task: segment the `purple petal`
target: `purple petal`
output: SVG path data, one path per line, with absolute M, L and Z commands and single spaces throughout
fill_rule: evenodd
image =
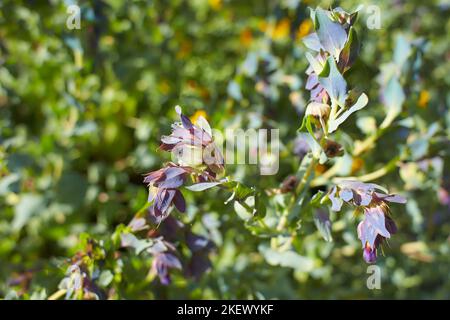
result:
M 307 81 L 305 87 L 305 89 L 310 90 L 314 88 L 314 87 L 318 85 L 318 78 L 316 74 L 314 73 L 312 73 L 308 76 Z
M 404 197 L 399 195 L 393 194 L 386 195 L 378 193 L 375 193 L 379 198 L 385 201 L 386 201 L 397 203 L 404 204 L 408 201 Z
M 371 203 L 372 199 L 372 195 L 368 193 L 364 192 L 360 193 L 359 191 L 358 193 L 360 197 L 360 201 L 359 205 L 363 206 L 367 206 Z
M 171 268 L 182 269 L 182 267 L 181 263 L 178 258 L 174 255 L 170 253 L 163 253 L 159 255 L 161 263 L 165 265 L 166 267 Z
M 377 258 L 376 249 L 377 248 L 364 248 L 363 252 L 363 256 L 364 260 L 368 263 L 375 263 Z
M 212 244 L 208 239 L 202 236 L 189 232 L 186 238 L 186 242 L 190 250 L 194 252 L 209 248 L 211 248 Z
M 157 210 L 158 208 L 162 215 L 163 214 L 167 211 L 171 203 L 174 196 L 175 196 L 175 192 L 176 190 L 161 189 L 161 191 L 159 191 L 155 200 L 155 207 Z
M 365 211 L 365 221 L 366 221 L 375 229 L 377 233 L 386 238 L 390 238 L 390 234 L 386 228 L 385 221 L 385 216 L 383 210 L 379 207 L 374 207 L 372 208 L 366 208 Z
M 173 199 L 173 202 L 178 211 L 183 212 L 187 211 L 186 210 L 186 203 L 184 198 L 182 194 L 179 190 L 176 190 L 176 193 Z
M 180 175 L 176 176 L 171 179 L 165 180 L 154 185 L 157 186 L 159 188 L 172 189 L 177 188 L 183 185 L 185 178 L 184 180 L 184 175 Z
M 132 228 L 131 229 L 133 232 L 142 230 L 146 228 L 146 220 L 143 218 L 133 218 L 131 222 L 130 222 L 128 226 Z
M 154 187 L 151 187 L 150 185 L 149 189 L 148 202 L 152 202 L 155 198 L 157 194 L 158 189 Z
M 397 233 L 397 227 L 394 221 L 390 217 L 386 216 L 385 218 L 385 222 L 386 228 L 390 234 L 394 234 Z
M 163 169 L 159 169 L 159 170 L 154 171 L 147 174 L 146 175 L 144 179 L 144 183 L 150 183 L 158 179 L 163 173 Z
M 375 228 L 370 225 L 371 224 L 366 221 L 368 220 L 362 220 L 364 221 L 360 222 L 357 228 L 358 237 L 361 241 L 362 245 L 362 248 L 365 248 L 367 244 L 371 247 L 375 247 L 375 240 L 378 234 L 378 233 Z
M 164 172 L 164 174 L 167 180 L 182 174 L 186 173 L 186 169 L 185 169 L 181 167 L 168 167 Z
M 183 126 L 185 129 L 189 129 L 193 128 L 193 125 L 189 118 L 184 115 L 183 114 L 181 109 L 178 105 L 175 109 L 176 109 L 176 111 L 179 115 L 181 119 Z
M 171 136 L 163 136 L 162 135 L 161 140 L 164 144 L 173 145 L 171 144 L 176 144 L 182 141 L 182 139 L 181 138 L 170 135 Z
M 341 190 L 340 190 L 339 194 L 340 198 L 346 202 L 349 202 L 352 198 L 353 200 L 353 194 L 352 190 L 346 188 Z

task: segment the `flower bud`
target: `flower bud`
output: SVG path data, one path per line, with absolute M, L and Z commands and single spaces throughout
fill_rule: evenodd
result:
M 312 116 L 317 119 L 320 119 L 327 120 L 330 113 L 330 106 L 326 104 L 316 102 L 312 102 L 307 106 L 306 111 L 306 113 L 304 113 L 308 116 Z

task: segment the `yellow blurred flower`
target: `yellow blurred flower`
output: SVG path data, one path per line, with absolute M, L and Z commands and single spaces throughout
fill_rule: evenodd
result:
M 221 9 L 222 5 L 222 0 L 208 0 L 208 2 L 209 4 L 212 9 L 217 11 L 217 10 Z
M 240 34 L 240 43 L 245 47 L 249 47 L 252 42 L 253 38 L 251 30 L 249 28 L 245 28 Z
M 305 20 L 300 24 L 300 25 L 298 29 L 296 37 L 297 37 L 297 40 L 299 40 L 310 33 L 313 27 L 313 24 L 311 20 L 309 19 Z
M 289 36 L 290 28 L 290 23 L 289 19 L 285 18 L 281 20 L 280 20 L 275 27 L 272 34 L 272 38 L 278 40 L 285 38 L 288 36 Z
M 207 119 L 207 115 L 205 111 L 201 109 L 199 110 L 197 110 L 190 118 L 191 122 L 192 121 L 195 125 L 197 121 L 200 116 L 206 119 Z
M 430 99 L 430 95 L 429 91 L 425 90 L 422 90 L 419 95 L 418 106 L 422 108 L 426 108 Z
M 262 32 L 266 32 L 268 25 L 266 21 L 264 20 L 262 20 L 258 22 L 258 29 Z

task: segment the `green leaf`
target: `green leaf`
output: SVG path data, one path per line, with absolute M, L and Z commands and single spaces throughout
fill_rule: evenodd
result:
M 88 185 L 85 177 L 77 172 L 72 171 L 68 171 L 63 173 L 60 180 L 59 180 L 56 188 L 57 196 L 57 200 L 62 203 L 71 205 L 76 208 L 80 206 L 84 201 L 87 190 Z
M 335 61 L 333 57 L 329 57 L 326 62 L 324 67 L 318 78 L 319 82 L 325 89 L 332 99 L 336 101 L 340 106 L 344 106 L 347 95 L 347 83 L 338 69 Z
M 275 266 L 289 267 L 302 272 L 311 272 L 314 268 L 314 262 L 311 258 L 305 257 L 300 255 L 294 251 L 290 250 L 282 251 L 278 251 L 264 246 L 260 246 L 259 250 L 262 254 L 268 264 Z
M 324 239 L 325 241 L 330 242 L 332 241 L 331 226 L 331 220 L 330 220 L 328 211 L 322 210 L 318 210 L 315 214 L 313 219 L 316 226 L 318 230 Z
M 310 202 L 310 205 L 315 207 L 319 206 L 322 199 L 325 193 L 323 191 L 319 190 L 312 198 Z
M 114 277 L 113 273 L 109 270 L 106 270 L 102 271 L 99 277 L 98 282 L 100 286 L 106 287 L 110 284 Z
M 327 51 L 333 56 L 337 58 L 339 57 L 340 52 L 344 46 L 347 39 L 347 35 L 343 26 L 338 23 L 331 20 L 326 11 L 318 7 L 315 12 L 315 21 L 316 31 L 321 44 L 322 44 L 323 48 Z
M 351 114 L 359 110 L 360 110 L 366 106 L 368 102 L 368 98 L 366 94 L 362 93 L 359 97 L 357 101 L 354 105 L 344 112 L 336 119 L 330 119 L 328 122 L 328 133 L 331 133 L 335 131 Z
M 405 95 L 403 90 L 397 78 L 393 77 L 389 81 L 386 87 L 383 92 L 383 101 L 387 108 L 387 114 L 385 119 L 379 128 L 384 128 L 388 127 L 397 116 L 401 112 L 402 106 L 405 100 Z
M 222 182 L 204 182 L 202 183 L 198 183 L 190 186 L 186 186 L 185 188 L 191 191 L 198 192 L 206 190 L 216 186 L 222 184 Z
M 44 205 L 44 201 L 42 196 L 30 194 L 25 194 L 20 197 L 20 201 L 15 207 L 15 211 L 14 218 L 12 222 L 12 226 L 13 230 L 18 231 L 27 223 L 30 217 L 39 213 L 43 209 Z
M 318 34 L 314 32 L 302 38 L 302 42 L 304 43 L 306 47 L 314 51 L 320 52 L 319 51 L 323 48 L 317 35 Z
M 245 221 L 249 220 L 254 216 L 255 210 L 254 208 L 255 204 L 255 196 L 251 196 L 246 199 L 247 200 L 239 201 L 235 201 L 234 204 L 234 208 L 237 214 L 241 219 Z
M 313 157 L 319 159 L 322 151 L 322 149 L 320 145 L 311 135 L 311 134 L 303 132 L 300 132 L 298 135 L 307 142 L 311 150 Z

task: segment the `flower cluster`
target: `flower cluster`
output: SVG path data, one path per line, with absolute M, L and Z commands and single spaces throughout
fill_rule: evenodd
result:
M 176 109 L 181 121 L 173 124 L 171 134 L 167 136 L 162 136 L 160 150 L 171 152 L 173 162 L 169 162 L 162 168 L 144 175 L 144 183 L 148 184 L 149 192 L 148 200 L 150 204 L 147 217 L 150 223 L 138 213 L 128 226 L 132 233 L 121 234 L 121 247 L 133 247 L 137 252 L 141 252 L 142 248 L 153 257 L 150 275 L 159 277 L 161 283 L 166 285 L 171 282 L 170 273 L 171 269 L 183 271 L 186 276 L 196 278 L 209 269 L 210 265 L 208 254 L 214 247 L 211 241 L 204 237 L 194 233 L 180 221 L 169 215 L 174 206 L 180 212 L 186 211 L 186 203 L 180 188 L 185 185 L 189 177 L 193 180 L 194 185 L 188 186 L 192 190 L 200 191 L 221 183 L 218 179 L 224 172 L 224 160 L 220 151 L 214 142 L 212 131 L 206 119 L 200 116 L 194 125 L 182 112 L 177 105 Z M 178 251 L 174 243 L 184 244 L 190 252 L 188 261 L 183 264 L 180 259 L 182 251 Z M 148 240 L 140 240 L 133 235 L 133 233 L 151 229 L 147 234 Z
M 335 186 L 330 190 L 329 197 L 332 203 L 332 211 L 340 211 L 344 202 L 363 209 L 364 215 L 364 219 L 359 224 L 357 228 L 358 236 L 362 243 L 364 260 L 368 263 L 372 263 L 376 262 L 378 248 L 382 243 L 386 239 L 397 232 L 397 227 L 391 217 L 388 202 L 401 203 L 406 203 L 406 199 L 398 195 L 383 193 L 384 189 L 380 186 L 372 183 L 364 183 L 357 181 L 343 181 L 337 186 Z

